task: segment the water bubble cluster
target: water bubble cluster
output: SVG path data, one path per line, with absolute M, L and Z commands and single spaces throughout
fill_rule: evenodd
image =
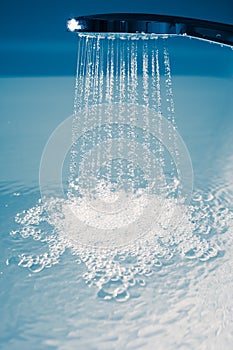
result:
M 22 238 L 35 240 L 46 245 L 46 252 L 38 255 L 32 254 L 24 254 L 8 259 L 8 264 L 17 264 L 21 267 L 27 268 L 31 273 L 37 273 L 58 263 L 65 250 L 69 249 L 76 258 L 77 264 L 85 264 L 83 278 L 88 286 L 96 287 L 98 298 L 122 302 L 127 300 L 143 287 L 166 267 L 190 259 L 199 263 L 203 263 L 220 255 L 224 248 L 219 238 L 229 227 L 232 223 L 233 216 L 231 211 L 224 208 L 220 200 L 212 194 L 207 194 L 199 192 L 194 193 L 192 204 L 187 207 L 183 205 L 178 205 L 171 200 L 167 204 L 167 211 L 171 205 L 176 207 L 176 220 L 167 221 L 166 210 L 156 231 L 147 232 L 145 236 L 121 248 L 109 249 L 90 247 L 80 244 L 62 232 L 66 218 L 63 212 L 63 207 L 70 204 L 63 200 L 52 200 L 47 203 L 39 203 L 35 207 L 16 215 L 16 221 L 19 227 L 10 234 L 16 239 Z

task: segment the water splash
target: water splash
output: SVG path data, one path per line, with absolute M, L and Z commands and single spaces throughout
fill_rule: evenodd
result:
M 232 226 L 233 212 L 223 208 L 222 201 L 213 194 L 206 194 L 199 191 L 194 194 L 190 207 L 176 205 L 173 199 L 167 200 L 166 209 L 160 219 L 160 223 L 155 230 L 121 248 L 107 249 L 92 245 L 88 246 L 77 239 L 77 227 L 67 214 L 70 205 L 69 201 L 55 199 L 45 203 L 40 203 L 36 206 L 16 216 L 16 221 L 19 225 L 18 229 L 11 232 L 12 237 L 17 240 L 21 237 L 38 241 L 46 245 L 46 251 L 42 254 L 22 254 L 17 257 L 13 257 L 8 260 L 8 264 L 16 264 L 27 269 L 31 272 L 36 273 L 59 263 L 62 255 L 67 249 L 71 250 L 78 264 L 83 263 L 86 267 L 83 277 L 87 285 L 96 287 L 98 298 L 106 300 L 126 301 L 132 295 L 140 293 L 140 288 L 144 287 L 153 276 L 159 275 L 170 265 L 186 264 L 190 260 L 197 264 L 203 263 L 211 259 L 222 256 L 224 252 L 224 233 Z M 176 212 L 176 222 L 168 220 L 169 210 L 174 211 L 174 207 Z
M 15 264 L 29 269 L 32 274 L 59 263 L 62 255 L 68 249 L 73 253 L 78 264 L 84 264 L 86 268 L 83 277 L 87 284 L 96 288 L 98 297 L 105 300 L 126 301 L 148 283 L 152 276 L 158 276 L 167 266 L 183 264 L 190 260 L 195 264 L 207 261 L 222 255 L 224 247 L 220 236 L 232 225 L 232 212 L 222 207 L 221 201 L 213 194 L 195 193 L 189 206 L 191 176 L 183 176 L 188 166 L 186 152 L 176 129 L 174 99 L 169 53 L 166 47 L 166 39 L 160 39 L 153 35 L 111 35 L 107 34 L 87 35 L 80 34 L 78 48 L 77 76 L 76 80 L 69 183 L 66 198 L 45 198 L 34 207 L 16 216 L 16 221 L 19 227 L 10 234 L 16 240 L 20 237 L 41 242 L 45 251 L 38 254 L 23 254 L 8 259 L 6 264 Z M 188 179 L 187 185 L 184 179 Z

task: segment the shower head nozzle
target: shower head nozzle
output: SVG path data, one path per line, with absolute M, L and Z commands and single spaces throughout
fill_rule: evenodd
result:
M 88 33 L 92 32 L 105 33 L 145 33 L 169 35 L 187 35 L 198 38 L 213 41 L 227 45 L 233 46 L 233 25 L 188 18 L 172 16 L 152 14 L 145 14 L 122 13 L 118 14 L 108 14 L 98 15 L 82 16 L 70 19 L 67 22 L 67 29 L 73 32 L 79 32 Z

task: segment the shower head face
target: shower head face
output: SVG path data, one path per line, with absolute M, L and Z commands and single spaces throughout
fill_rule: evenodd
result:
M 122 14 L 108 14 L 98 15 L 82 16 L 70 19 L 67 22 L 67 27 L 69 31 L 80 33 L 144 33 L 162 35 L 186 35 L 216 42 L 227 45 L 233 46 L 233 25 L 187 18 L 152 14 L 131 14 L 124 13 Z

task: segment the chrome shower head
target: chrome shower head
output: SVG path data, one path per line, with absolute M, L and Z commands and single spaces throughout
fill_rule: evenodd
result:
M 146 33 L 174 35 L 187 35 L 189 36 L 216 42 L 227 45 L 233 46 L 233 25 L 182 17 L 152 14 L 115 13 L 117 14 L 111 14 L 93 15 L 76 17 L 68 20 L 67 23 L 67 28 L 73 32 L 81 32 L 85 33 L 92 32 L 107 33 L 105 32 L 114 33 Z

